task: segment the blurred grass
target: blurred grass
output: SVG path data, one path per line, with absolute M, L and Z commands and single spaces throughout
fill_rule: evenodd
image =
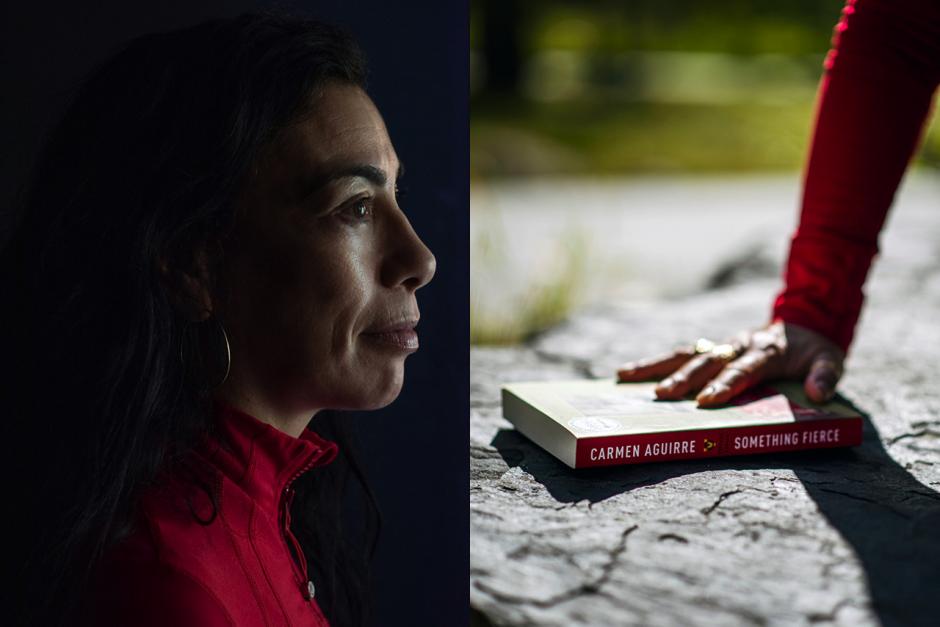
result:
M 508 299 L 512 302 L 500 302 L 500 307 L 485 306 L 493 294 L 492 286 L 481 284 L 481 276 L 489 280 L 500 275 L 506 268 L 506 233 L 496 227 L 481 231 L 480 239 L 474 242 L 470 292 L 470 344 L 505 345 L 519 343 L 562 322 L 577 305 L 580 294 L 579 288 L 586 270 L 588 251 L 588 239 L 580 231 L 571 231 L 564 240 L 546 246 L 554 246 L 553 250 L 557 271 L 550 273 L 552 278 L 529 284 L 521 291 L 506 290 L 497 298 Z
M 798 169 L 802 165 L 814 107 L 811 102 L 775 104 L 745 103 L 721 104 L 627 103 L 598 100 L 592 102 L 481 104 L 474 111 L 471 127 L 471 169 L 474 175 L 487 178 L 558 174 L 614 175 L 681 172 L 698 173 L 755 171 Z
M 493 178 L 548 175 L 633 175 L 686 172 L 690 175 L 735 172 L 798 171 L 803 167 L 814 117 L 813 99 L 776 104 L 752 102 L 706 104 L 597 101 L 476 103 L 471 124 L 471 171 L 474 177 Z M 915 163 L 930 167 L 940 167 L 940 124 L 933 116 Z
M 930 167 L 940 169 L 940 121 L 940 117 L 935 113 L 932 118 L 926 131 L 924 140 L 920 150 L 916 158 L 916 163 Z

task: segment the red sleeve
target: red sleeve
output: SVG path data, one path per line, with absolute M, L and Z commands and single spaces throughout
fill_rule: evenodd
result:
M 82 625 L 98 627 L 165 627 L 170 625 L 181 627 L 233 627 L 235 623 L 219 599 L 196 578 L 180 569 L 156 559 L 152 550 L 141 542 L 131 542 L 100 565 L 84 607 Z
M 897 188 L 920 137 L 940 75 L 940 0 L 848 0 L 837 27 L 819 90 L 815 128 L 805 177 L 800 222 L 794 235 L 784 275 L 785 286 L 774 302 L 773 319 L 796 323 L 816 331 L 848 350 L 863 301 L 862 287 L 878 245 L 878 236 Z

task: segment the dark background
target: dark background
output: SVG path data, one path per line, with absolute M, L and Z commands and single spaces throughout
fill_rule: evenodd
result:
M 0 15 L 0 103 L 2 152 L 0 156 L 0 201 L 5 212 L 0 220 L 0 235 L 5 242 L 10 220 L 5 213 L 42 142 L 43 134 L 62 111 L 70 90 L 86 73 L 124 41 L 144 33 L 184 27 L 206 19 L 271 8 L 307 15 L 344 26 L 356 36 L 370 60 L 370 92 L 384 116 L 397 152 L 407 166 L 405 207 L 418 234 L 437 256 L 436 278 L 419 292 L 421 349 L 407 360 L 405 388 L 398 400 L 385 410 L 354 416 L 361 435 L 365 466 L 384 518 L 376 563 L 377 625 L 454 625 L 467 620 L 468 542 L 468 400 L 469 396 L 468 219 L 469 191 L 468 88 L 468 6 L 466 1 L 428 2 L 330 1 L 273 3 L 256 0 L 215 0 L 132 3 L 108 0 L 77 3 L 57 2 L 3 3 Z

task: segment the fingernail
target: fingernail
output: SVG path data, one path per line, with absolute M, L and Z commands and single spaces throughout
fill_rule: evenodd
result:
M 661 399 L 669 396 L 670 392 L 671 392 L 669 383 L 667 383 L 668 379 L 664 379 L 653 389 L 657 397 Z
M 713 397 L 724 391 L 726 389 L 725 386 L 718 384 L 710 384 L 700 392 L 697 398 Z

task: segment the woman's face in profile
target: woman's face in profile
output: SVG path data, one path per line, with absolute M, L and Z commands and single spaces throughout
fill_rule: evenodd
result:
M 326 408 L 369 409 L 384 406 L 397 396 L 402 386 L 405 358 L 419 346 L 413 329 L 420 315 L 414 292 L 433 278 L 436 259 L 415 233 L 396 200 L 396 182 L 401 167 L 379 112 L 360 87 L 332 84 L 313 97 L 311 113 L 282 132 L 260 160 L 241 193 L 233 236 L 226 243 L 222 281 L 230 296 L 219 308 L 232 348 L 231 372 L 225 385 L 241 396 L 283 411 L 305 412 Z

